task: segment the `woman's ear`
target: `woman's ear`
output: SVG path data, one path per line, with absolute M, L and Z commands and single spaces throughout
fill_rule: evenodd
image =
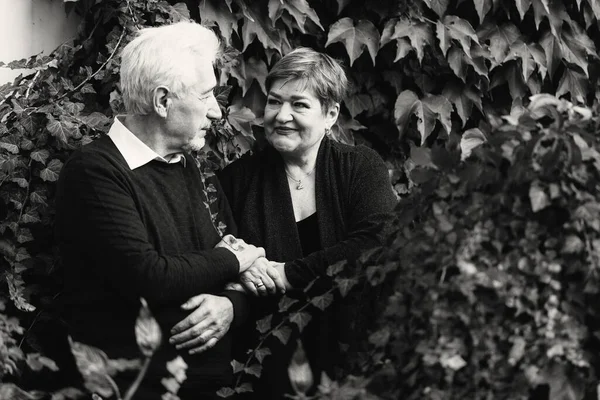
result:
M 172 100 L 170 97 L 170 91 L 168 87 L 163 86 L 159 86 L 153 90 L 153 108 L 156 114 L 163 118 L 167 117 L 169 109 L 171 105 Z
M 331 129 L 336 122 L 338 118 L 340 110 L 340 104 L 338 103 L 333 103 L 328 109 L 326 113 L 327 127 L 329 129 Z

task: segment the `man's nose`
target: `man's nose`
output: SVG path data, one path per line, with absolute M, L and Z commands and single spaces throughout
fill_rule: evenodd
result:
M 220 120 L 222 117 L 221 109 L 213 92 L 210 97 L 207 104 L 208 108 L 207 113 L 207 118 L 211 119 L 212 120 Z

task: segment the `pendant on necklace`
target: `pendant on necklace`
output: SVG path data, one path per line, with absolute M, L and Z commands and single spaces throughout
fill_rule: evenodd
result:
M 296 190 L 301 190 L 305 187 L 302 185 L 302 181 L 300 179 L 297 183 Z

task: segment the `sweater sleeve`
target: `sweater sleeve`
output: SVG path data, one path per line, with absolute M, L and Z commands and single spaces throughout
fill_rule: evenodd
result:
M 384 239 L 382 229 L 383 225 L 390 217 L 393 209 L 397 202 L 390 183 L 387 168 L 379 156 L 370 149 L 366 149 L 358 154 L 352 170 L 348 172 L 352 178 L 347 191 L 349 199 L 348 203 L 349 211 L 346 216 L 347 232 L 346 238 L 334 245 L 311 254 L 301 259 L 297 259 L 285 264 L 285 271 L 287 279 L 294 288 L 302 288 L 315 278 L 324 275 L 328 266 L 342 260 L 357 258 L 363 251 L 381 244 Z
M 85 268 L 96 268 L 99 275 L 118 292 L 130 296 L 142 296 L 154 305 L 180 304 L 195 295 L 220 287 L 237 276 L 239 269 L 237 258 L 229 251 L 223 248 L 173 255 L 162 255 L 150 241 L 144 225 L 122 172 L 101 157 L 90 153 L 82 153 L 77 157 L 73 158 L 64 165 L 59 182 L 57 196 L 57 229 L 59 242 L 65 251 L 84 255 L 86 262 Z
M 249 319 L 249 311 L 248 296 L 244 293 L 232 290 L 224 290 L 218 294 L 227 298 L 232 302 L 234 313 L 234 317 L 232 325 L 235 329 L 241 326 Z M 215 177 L 215 178 L 211 180 L 215 185 L 217 191 L 217 195 L 220 221 L 226 225 L 226 233 L 231 234 L 237 237 L 238 233 L 236 224 L 233 218 L 227 198 L 221 185 L 220 180 Z

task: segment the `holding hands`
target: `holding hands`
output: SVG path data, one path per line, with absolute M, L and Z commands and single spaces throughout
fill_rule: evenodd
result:
M 217 248 L 224 247 L 231 251 L 237 257 L 240 267 L 240 273 L 242 273 L 248 269 L 258 258 L 266 256 L 264 248 L 255 246 L 247 243 L 244 240 L 235 238 L 233 235 L 228 234 L 224 236 L 220 242 L 214 247 Z
M 266 296 L 278 293 L 283 294 L 291 287 L 285 276 L 284 264 L 270 261 L 263 257 L 256 260 L 247 270 L 240 274 L 240 278 L 238 282 L 228 283 L 224 289 L 231 290 L 235 290 L 253 294 L 256 296 Z

